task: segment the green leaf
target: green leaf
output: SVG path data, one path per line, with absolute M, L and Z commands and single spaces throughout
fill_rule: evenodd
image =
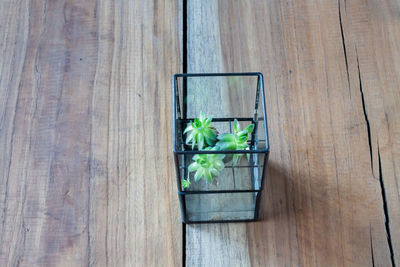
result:
M 202 150 L 204 146 L 204 140 L 205 142 L 204 137 L 204 136 L 199 134 L 198 136 L 197 134 L 197 145 L 199 150 Z
M 221 161 L 218 161 L 214 162 L 214 167 L 218 170 L 222 170 L 224 167 L 224 163 Z
M 245 129 L 245 132 L 246 130 L 248 134 L 251 134 L 253 131 L 255 127 L 255 125 L 253 124 L 248 125 Z
M 219 150 L 236 150 L 236 143 L 228 142 L 219 141 L 216 145 L 221 149 Z
M 213 134 L 215 134 L 212 130 L 208 128 L 209 129 L 204 129 L 203 131 L 203 135 L 207 138 L 212 139 L 216 136 Z
M 213 169 L 209 172 L 211 172 L 211 175 L 215 176 L 219 176 L 219 171 L 217 169 Z
M 211 115 L 207 120 L 206 118 L 205 124 L 208 125 L 211 123 L 213 117 Z
M 237 146 L 237 150 L 244 150 L 248 148 L 250 146 L 246 143 L 242 144 L 240 144 Z
M 205 178 L 210 184 L 213 180 L 210 170 L 206 170 L 204 173 Z
M 208 145 L 211 146 L 215 145 L 215 140 L 205 137 L 205 140 Z
M 218 135 L 217 139 L 221 141 L 225 141 L 234 142 L 236 141 L 236 136 L 234 134 L 226 133 L 224 134 L 222 134 Z
M 247 134 L 243 136 L 239 136 L 238 141 L 240 142 L 238 143 L 243 143 L 247 141 L 248 139 L 248 138 Z
M 200 111 L 199 119 L 202 123 L 204 121 L 206 117 L 205 116 L 204 112 L 202 111 Z
M 183 188 L 188 188 L 191 184 L 192 183 L 188 180 L 182 179 L 181 182 Z
M 196 171 L 195 176 L 194 178 L 195 180 L 196 181 L 200 180 L 204 173 L 204 169 L 200 168 Z
M 189 141 L 193 141 L 195 145 L 196 141 L 195 143 L 195 139 L 194 137 L 196 136 L 196 132 L 195 131 L 191 131 L 191 133 L 187 135 L 187 137 L 185 143 L 188 144 L 191 142 Z
M 199 128 L 201 125 L 200 120 L 197 118 L 194 119 L 194 124 L 195 128 Z
M 233 162 L 233 165 L 237 165 L 240 160 L 241 156 L 242 155 L 236 154 L 233 156 L 232 164 Z
M 248 134 L 249 133 L 245 130 L 238 132 L 237 135 L 239 138 L 244 136 L 245 137 L 247 138 Z
M 195 171 L 201 166 L 196 162 L 192 162 L 188 167 L 188 171 L 191 172 Z
M 240 125 L 237 119 L 236 120 L 235 118 L 233 127 L 234 133 L 236 133 L 240 131 Z
M 188 131 L 192 131 L 194 129 L 192 125 L 188 125 L 185 129 L 184 132 L 185 135 Z

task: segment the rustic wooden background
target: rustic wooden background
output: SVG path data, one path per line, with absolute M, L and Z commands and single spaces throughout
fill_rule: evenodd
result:
M 400 266 L 400 0 L 325 0 L 229 1 L 173 0 L 169 1 L 107 0 L 2 0 L 0 9 L 0 266 L 181 266 L 362 266 Z M 270 163 L 262 207 L 262 221 L 256 223 L 191 225 L 181 225 L 172 153 L 172 117 L 171 74 L 182 72 L 228 72 L 261 71 L 264 75 L 271 148 Z

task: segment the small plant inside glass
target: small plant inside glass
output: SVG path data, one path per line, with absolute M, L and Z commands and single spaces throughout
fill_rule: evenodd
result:
M 211 125 L 212 117 L 207 118 L 202 110 L 197 119 L 196 117 L 192 123 L 191 121 L 184 131 L 186 135 L 186 144 L 191 146 L 192 150 L 207 151 L 240 150 L 250 150 L 248 141 L 254 129 L 254 124 L 251 124 L 242 130 L 237 119 L 234 120 L 233 127 L 233 133 L 218 133 L 215 127 Z M 188 168 L 188 173 L 195 172 L 194 181 L 205 180 L 209 183 L 213 182 L 214 178 L 219 176 L 226 163 L 232 160 L 232 165 L 237 165 L 240 161 L 243 154 L 235 154 L 231 157 L 227 157 L 223 154 L 196 154 L 192 157 L 193 161 Z M 186 179 L 182 179 L 181 183 L 183 188 L 187 188 L 191 185 L 190 176 Z M 249 161 L 249 154 L 247 154 L 247 158 Z

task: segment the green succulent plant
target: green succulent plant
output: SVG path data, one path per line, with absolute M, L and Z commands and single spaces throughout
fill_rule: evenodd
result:
M 188 188 L 191 184 L 190 180 L 188 179 L 189 180 L 182 179 L 181 183 L 183 188 Z
M 254 124 L 250 124 L 246 128 L 242 130 L 237 119 L 234 120 L 233 129 L 233 133 L 218 134 L 215 128 L 211 125 L 212 117 L 207 118 L 203 112 L 200 112 L 200 116 L 188 125 L 184 131 L 186 135 L 186 144 L 191 144 L 193 150 L 196 145 L 198 150 L 208 151 L 225 150 L 249 150 L 248 140 L 254 129 Z M 214 177 L 219 176 L 221 170 L 225 167 L 224 158 L 227 163 L 232 158 L 232 164 L 237 165 L 243 155 L 244 154 L 233 154 L 233 156 L 225 158 L 225 154 L 197 154 L 193 156 L 193 162 L 188 167 L 188 173 L 195 172 L 194 181 L 197 181 L 203 179 L 212 184 Z M 191 185 L 190 176 L 186 179 L 182 179 L 181 183 L 183 188 L 187 188 Z M 249 154 L 246 154 L 246 155 L 249 160 Z
M 213 178 L 219 176 L 220 172 L 224 167 L 224 163 L 223 160 L 225 156 L 224 154 L 197 154 L 193 156 L 194 163 L 193 161 L 188 167 L 188 173 L 195 172 L 194 180 L 197 181 L 203 178 L 208 182 L 211 183 L 213 182 Z M 189 176 L 187 180 L 183 179 L 182 184 L 183 188 L 188 188 L 191 184 Z M 207 151 L 215 151 L 220 149 L 217 147 L 212 148 L 208 147 L 204 149 Z
M 218 141 L 215 145 L 221 150 L 249 150 L 249 145 L 247 142 L 250 136 L 254 129 L 254 124 L 250 124 L 244 129 L 242 131 L 239 123 L 235 118 L 233 128 L 233 133 L 228 133 L 222 134 L 217 137 Z M 244 154 L 234 154 L 232 159 L 233 165 L 237 165 L 243 155 Z M 247 158 L 249 159 L 249 154 L 246 154 Z
M 216 129 L 211 125 L 212 117 L 206 118 L 205 114 L 201 110 L 199 118 L 195 118 L 194 121 L 189 124 L 184 130 L 184 134 L 187 134 L 186 139 L 186 144 L 191 144 L 193 150 L 196 145 L 199 151 L 206 147 L 210 146 L 214 146 L 216 142 L 217 134 Z

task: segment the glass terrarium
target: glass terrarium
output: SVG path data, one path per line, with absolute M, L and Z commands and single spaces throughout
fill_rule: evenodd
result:
M 174 74 L 173 79 L 173 122 L 174 156 L 176 168 L 178 191 L 182 214 L 182 220 L 186 223 L 254 221 L 259 218 L 260 202 L 269 151 L 268 135 L 263 85 L 263 77 L 261 73 L 221 73 L 217 74 Z

